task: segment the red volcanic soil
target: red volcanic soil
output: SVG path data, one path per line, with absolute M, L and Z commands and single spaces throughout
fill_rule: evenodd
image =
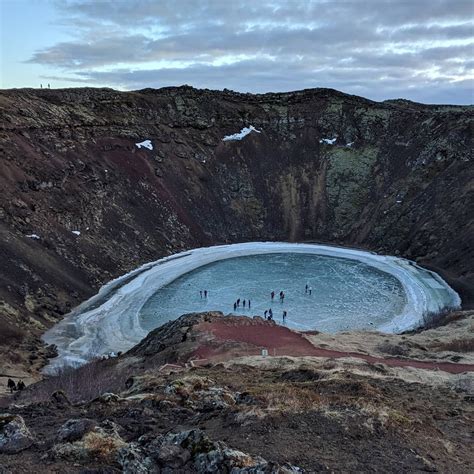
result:
M 269 356 L 309 356 L 331 358 L 339 358 L 352 357 L 365 360 L 370 363 L 380 363 L 394 367 L 410 367 L 431 370 L 439 370 L 455 374 L 474 371 L 474 364 L 461 364 L 445 362 L 423 361 L 408 359 L 376 357 L 359 353 L 338 351 L 316 347 L 307 340 L 302 334 L 259 318 L 234 318 L 230 320 L 225 320 L 200 323 L 195 329 L 202 334 L 199 339 L 203 342 L 193 354 L 194 358 L 211 359 L 228 359 L 240 355 L 253 355 L 260 354 L 262 349 L 268 349 Z

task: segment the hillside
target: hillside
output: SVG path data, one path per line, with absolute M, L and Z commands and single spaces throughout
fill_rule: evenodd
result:
M 223 316 L 219 313 L 188 314 L 153 331 L 132 350 L 118 357 L 99 361 L 43 381 L 0 402 L 7 414 L 0 415 L 0 463 L 7 472 L 74 472 L 140 473 L 187 472 L 260 473 L 342 472 L 467 472 L 474 461 L 471 444 L 473 385 L 472 342 L 464 348 L 455 342 L 457 336 L 472 332 L 474 315 L 459 315 L 445 327 L 409 336 L 365 334 L 370 343 L 355 349 L 348 332 L 338 339 L 338 352 L 322 348 L 329 340 L 325 334 L 301 334 L 259 318 Z M 270 356 L 260 356 L 262 346 L 270 349 Z M 451 338 L 451 343 L 439 347 L 440 339 Z M 415 356 L 423 362 L 411 360 Z

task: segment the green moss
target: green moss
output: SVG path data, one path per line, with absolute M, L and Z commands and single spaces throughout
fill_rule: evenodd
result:
M 335 113 L 337 114 L 342 113 L 342 110 L 343 102 L 339 100 L 335 100 L 328 103 L 327 106 L 325 110 L 325 114 Z
M 354 113 L 354 115 L 358 120 L 367 121 L 371 119 L 380 119 L 383 121 L 388 121 L 390 117 L 390 111 L 386 109 L 372 108 L 357 108 Z
M 337 232 L 344 229 L 348 222 L 353 222 L 368 201 L 370 189 L 372 185 L 372 170 L 377 158 L 377 148 L 373 147 L 366 147 L 362 149 L 356 149 L 337 147 L 332 147 L 327 149 L 327 156 L 329 162 L 326 181 L 326 191 L 330 210 L 332 211 Z

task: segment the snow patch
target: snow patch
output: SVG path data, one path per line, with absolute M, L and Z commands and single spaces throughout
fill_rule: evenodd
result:
M 251 125 L 252 126 L 242 128 L 240 132 L 241 133 L 237 133 L 230 135 L 226 136 L 221 140 L 226 141 L 242 140 L 245 136 L 249 135 L 252 131 L 257 133 L 261 133 L 261 132 Z
M 40 239 L 40 235 L 39 237 L 38 235 L 33 233 L 34 234 L 27 234 L 26 237 L 29 238 L 35 239 L 38 240 Z
M 351 143 L 347 143 L 346 146 L 347 147 L 353 147 L 351 146 L 355 143 L 353 142 L 349 142 Z
M 82 233 L 81 232 L 77 230 L 74 230 L 70 232 L 72 232 L 72 233 L 78 236 Z
M 144 147 L 150 150 L 153 150 L 153 145 L 151 141 L 152 140 L 145 140 L 143 141 L 135 144 L 139 149 L 143 147 Z
M 324 138 L 320 140 L 321 145 L 323 143 L 330 145 L 334 145 L 337 139 L 337 137 L 330 139 L 328 138 Z

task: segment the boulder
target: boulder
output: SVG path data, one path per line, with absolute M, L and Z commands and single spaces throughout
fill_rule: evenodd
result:
M 0 414 L 0 453 L 10 454 L 14 454 L 30 447 L 34 443 L 34 439 L 31 433 L 27 427 L 22 417 L 18 415 L 4 414 Z
M 139 439 L 144 451 L 162 472 L 195 472 L 200 474 L 225 472 L 232 473 L 279 473 L 283 474 L 301 472 L 298 468 L 291 466 L 282 466 L 269 462 L 258 456 L 253 456 L 231 448 L 222 442 L 213 442 L 200 429 L 194 429 L 177 433 L 171 433 L 153 438 L 149 435 L 145 435 Z
M 59 407 L 62 407 L 71 405 L 71 403 L 64 391 L 60 390 L 56 390 L 51 396 L 51 403 Z
M 122 468 L 123 474 L 151 474 L 158 473 L 159 469 L 154 461 L 144 453 L 140 446 L 135 443 L 131 443 L 118 450 L 117 455 L 117 461 Z
M 58 441 L 63 442 L 71 442 L 79 440 L 87 433 L 93 430 L 97 425 L 94 421 L 90 419 L 85 418 L 83 419 L 71 419 L 65 422 L 59 429 L 57 437 Z
M 68 420 L 60 430 L 67 436 L 78 436 L 82 430 L 83 436 L 71 442 L 63 442 L 53 446 L 50 452 L 51 459 L 65 459 L 71 461 L 85 461 L 98 460 L 106 462 L 111 462 L 116 456 L 119 450 L 127 445 L 119 434 L 121 427 L 112 421 L 107 420 L 98 425 L 91 420 Z
M 224 387 L 214 386 L 215 382 L 208 378 L 196 376 L 188 376 L 174 380 L 165 389 L 165 393 L 169 395 L 175 395 L 180 397 L 185 406 L 194 410 L 205 411 L 211 411 L 217 409 L 223 409 L 235 405 L 236 401 L 235 396 L 228 388 Z

